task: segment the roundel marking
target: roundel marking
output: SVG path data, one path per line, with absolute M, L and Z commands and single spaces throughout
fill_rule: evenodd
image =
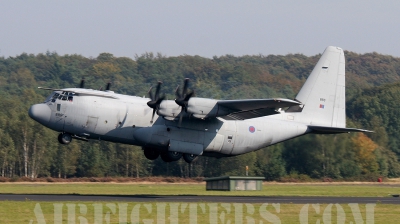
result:
M 249 129 L 250 132 L 253 133 L 255 132 L 255 127 L 254 126 L 250 126 Z

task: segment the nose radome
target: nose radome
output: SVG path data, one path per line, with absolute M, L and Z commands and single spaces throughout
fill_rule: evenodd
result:
M 51 115 L 51 110 L 48 105 L 44 104 L 36 104 L 31 106 L 28 113 L 31 118 L 40 123 L 44 125 L 45 125 L 49 122 Z

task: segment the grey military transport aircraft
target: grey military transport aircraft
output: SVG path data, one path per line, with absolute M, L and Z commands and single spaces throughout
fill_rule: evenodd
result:
M 189 163 L 199 156 L 225 157 L 238 155 L 254 151 L 287 140 L 310 133 L 321 134 L 332 134 L 352 132 L 370 132 L 362 129 L 346 128 L 345 99 L 345 60 L 343 50 L 337 47 L 329 46 L 325 50 L 320 59 L 294 100 L 280 98 L 262 99 L 219 100 L 194 97 L 193 91 L 188 91 L 189 78 L 185 80 L 182 92 L 177 87 L 175 100 L 166 100 L 160 95 L 161 81 L 157 84 L 154 95 L 151 88 L 148 98 L 118 94 L 110 90 L 108 85 L 105 91 L 86 89 L 82 80 L 80 88 L 67 88 L 63 89 L 41 88 L 53 91 L 43 103 L 32 105 L 29 110 L 29 116 L 41 124 L 59 133 L 58 140 L 61 144 L 69 144 L 72 139 L 84 140 L 95 139 L 141 146 L 147 159 L 154 160 L 160 156 L 164 162 L 176 161 L 182 158 Z

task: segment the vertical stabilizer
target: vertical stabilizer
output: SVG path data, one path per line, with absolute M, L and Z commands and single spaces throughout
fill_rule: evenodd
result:
M 321 57 L 295 99 L 301 102 L 304 106 L 300 116 L 300 120 L 308 124 L 318 126 L 341 127 L 346 127 L 345 102 L 345 60 L 343 50 L 337 47 L 329 46 L 325 50 Z

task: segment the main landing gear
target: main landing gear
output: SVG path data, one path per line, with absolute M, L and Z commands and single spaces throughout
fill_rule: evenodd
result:
M 191 163 L 195 161 L 198 157 L 197 155 L 191 154 L 183 154 L 183 158 L 187 163 Z
M 154 160 L 158 158 L 160 154 L 161 153 L 157 150 L 156 150 L 149 148 L 144 148 L 144 151 L 143 149 L 145 157 L 150 160 Z
M 143 148 L 144 154 L 146 158 L 150 160 L 154 160 L 158 158 L 160 156 L 163 161 L 166 162 L 172 162 L 177 161 L 183 157 L 184 160 L 188 163 L 190 163 L 194 161 L 197 157 L 196 155 L 192 154 L 187 154 L 178 152 L 168 151 L 161 151 L 156 149 L 148 148 Z
M 67 133 L 61 133 L 58 135 L 58 139 L 59 143 L 64 144 L 68 144 L 72 141 L 72 137 L 71 134 Z

